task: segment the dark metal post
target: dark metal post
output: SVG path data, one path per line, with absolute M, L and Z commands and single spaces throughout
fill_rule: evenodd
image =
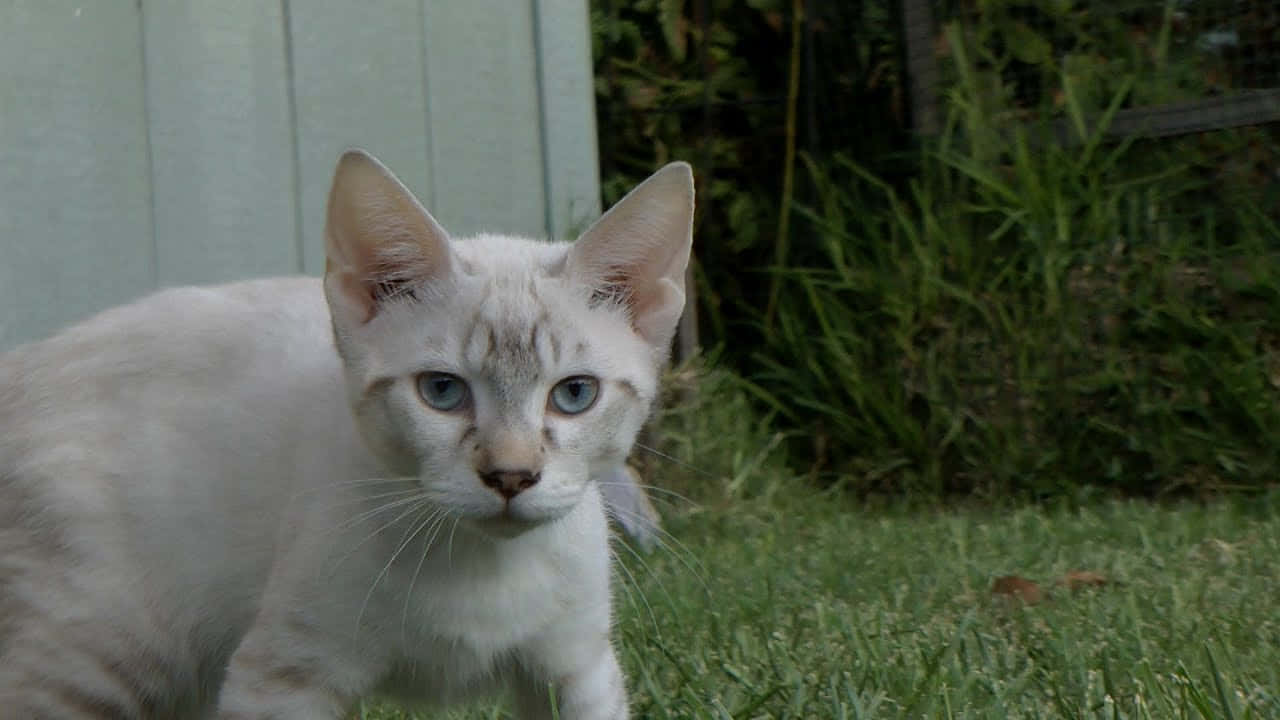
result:
M 939 103 L 938 72 L 933 43 L 933 25 L 931 0 L 902 0 L 903 33 L 905 41 L 913 127 L 918 135 L 933 135 L 939 131 Z
M 714 97 L 710 83 L 711 71 L 708 49 L 710 9 L 708 0 L 695 0 L 695 23 L 699 29 L 698 48 L 700 69 L 702 76 L 702 145 L 696 174 L 699 192 L 695 214 L 696 220 L 704 215 L 709 196 L 707 192 L 713 175 L 712 135 L 713 121 L 712 110 Z M 698 298 L 696 274 L 694 270 L 696 255 L 691 258 L 685 277 L 686 303 L 678 328 L 677 361 L 684 362 L 695 356 L 699 347 Z

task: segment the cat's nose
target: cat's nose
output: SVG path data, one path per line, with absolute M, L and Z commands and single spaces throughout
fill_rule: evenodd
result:
M 509 500 L 525 490 L 537 484 L 540 479 L 540 472 L 534 472 L 525 470 L 515 471 L 496 470 L 480 473 L 482 481 L 505 499 Z

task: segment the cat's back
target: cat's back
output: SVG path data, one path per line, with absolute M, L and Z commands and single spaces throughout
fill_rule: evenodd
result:
M 50 337 L 0 355 L 0 463 L 36 449 L 44 440 L 88 432 L 97 434 L 113 424 L 119 433 L 143 418 L 175 420 L 271 393 L 273 388 L 284 389 L 315 374 L 334 375 L 338 367 L 320 281 L 301 277 L 264 279 L 217 286 L 171 288 L 103 312 Z
M 327 309 L 319 279 L 285 278 L 166 290 L 100 314 L 48 338 L 0 355 L 0 707 L 13 707 L 5 693 L 30 684 L 54 689 L 71 667 L 87 662 L 82 679 L 105 697 L 128 684 L 94 676 L 95 667 L 129 667 L 174 692 L 154 696 L 157 718 L 180 715 L 175 704 L 201 696 L 209 667 L 220 667 L 251 619 L 272 560 L 274 539 L 287 521 L 281 517 L 303 469 L 328 465 L 355 446 Z M 315 448 L 302 445 L 307 437 L 318 438 Z
M 261 279 L 223 285 L 178 287 L 161 290 L 133 302 L 106 310 L 48 337 L 0 354 L 0 412 L 26 395 L 29 400 L 75 394 L 104 385 L 163 379 L 178 376 L 188 381 L 198 381 L 202 374 L 238 371 L 240 362 L 275 353 L 288 353 L 308 345 L 314 350 L 330 344 L 327 331 L 328 316 L 319 279 L 303 277 Z
M 290 418 L 315 416 L 318 402 L 327 414 L 340 417 L 343 408 L 341 375 L 320 280 L 310 278 L 272 278 L 219 286 L 172 288 L 100 314 L 48 338 L 0 355 L 0 501 L 31 514 L 44 508 L 71 514 L 80 509 L 100 517 L 110 508 L 144 515 L 149 501 L 176 500 L 213 514 L 251 479 L 283 465 L 282 447 L 295 441 L 289 430 L 303 423 Z M 263 500 L 261 492 L 249 492 L 246 501 Z

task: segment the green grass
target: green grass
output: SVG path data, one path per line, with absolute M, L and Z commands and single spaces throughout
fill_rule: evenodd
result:
M 669 522 L 671 549 L 640 557 L 621 551 L 619 642 L 638 718 L 1060 717 L 1213 718 L 1280 717 L 1280 501 L 1280 494 L 1220 501 L 1209 505 L 1106 501 L 1068 510 L 974 508 L 949 511 L 861 508 L 835 495 L 809 493 L 784 500 L 742 500 L 733 508 L 680 510 Z M 1013 573 L 1043 582 L 1080 567 L 1101 572 L 1115 584 L 1087 591 L 1054 593 L 1043 605 L 1026 606 L 990 595 L 992 578 Z M 385 709 L 367 715 L 382 720 L 413 717 Z M 507 717 L 502 710 L 490 709 L 454 717 Z

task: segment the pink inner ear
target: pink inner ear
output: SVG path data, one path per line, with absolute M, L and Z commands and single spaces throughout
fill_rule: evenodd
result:
M 579 237 L 568 257 L 568 267 L 580 280 L 593 288 L 592 302 L 614 299 L 628 305 L 635 330 L 657 347 L 665 344 L 683 306 L 683 280 L 690 249 L 694 190 L 691 170 L 687 164 L 673 163 L 660 170 L 625 196 Z
M 327 274 L 336 277 L 332 288 L 343 297 L 353 321 L 366 322 L 376 315 L 380 305 L 398 298 L 415 297 L 418 285 L 446 276 L 451 272 L 452 256 L 448 235 L 402 184 L 372 157 L 358 151 L 350 151 L 340 160 L 330 193 L 326 222 Z
M 633 314 L 635 310 L 635 290 L 633 285 L 628 279 L 628 274 L 621 268 L 613 268 L 592 284 L 594 285 L 590 301 L 592 305 L 604 302 L 619 302 L 632 308 Z
M 669 343 L 684 308 L 684 294 L 671 280 L 663 279 L 656 282 L 645 295 L 635 303 L 633 313 L 633 324 L 640 335 L 654 345 L 664 345 Z
M 327 273 L 326 284 L 331 286 L 346 307 L 346 312 L 351 320 L 359 324 L 364 324 L 370 321 L 375 316 L 376 306 L 373 299 L 368 291 L 366 281 L 349 271 L 339 271 L 331 270 Z
M 349 293 L 365 310 L 364 323 L 376 315 L 380 306 L 389 301 L 404 298 L 417 299 L 418 286 L 449 274 L 452 262 L 447 238 L 442 237 L 430 226 L 415 227 L 394 216 L 371 217 L 366 214 L 348 237 L 355 240 L 342 247 L 355 262 L 343 268 L 341 284 L 344 293 Z

